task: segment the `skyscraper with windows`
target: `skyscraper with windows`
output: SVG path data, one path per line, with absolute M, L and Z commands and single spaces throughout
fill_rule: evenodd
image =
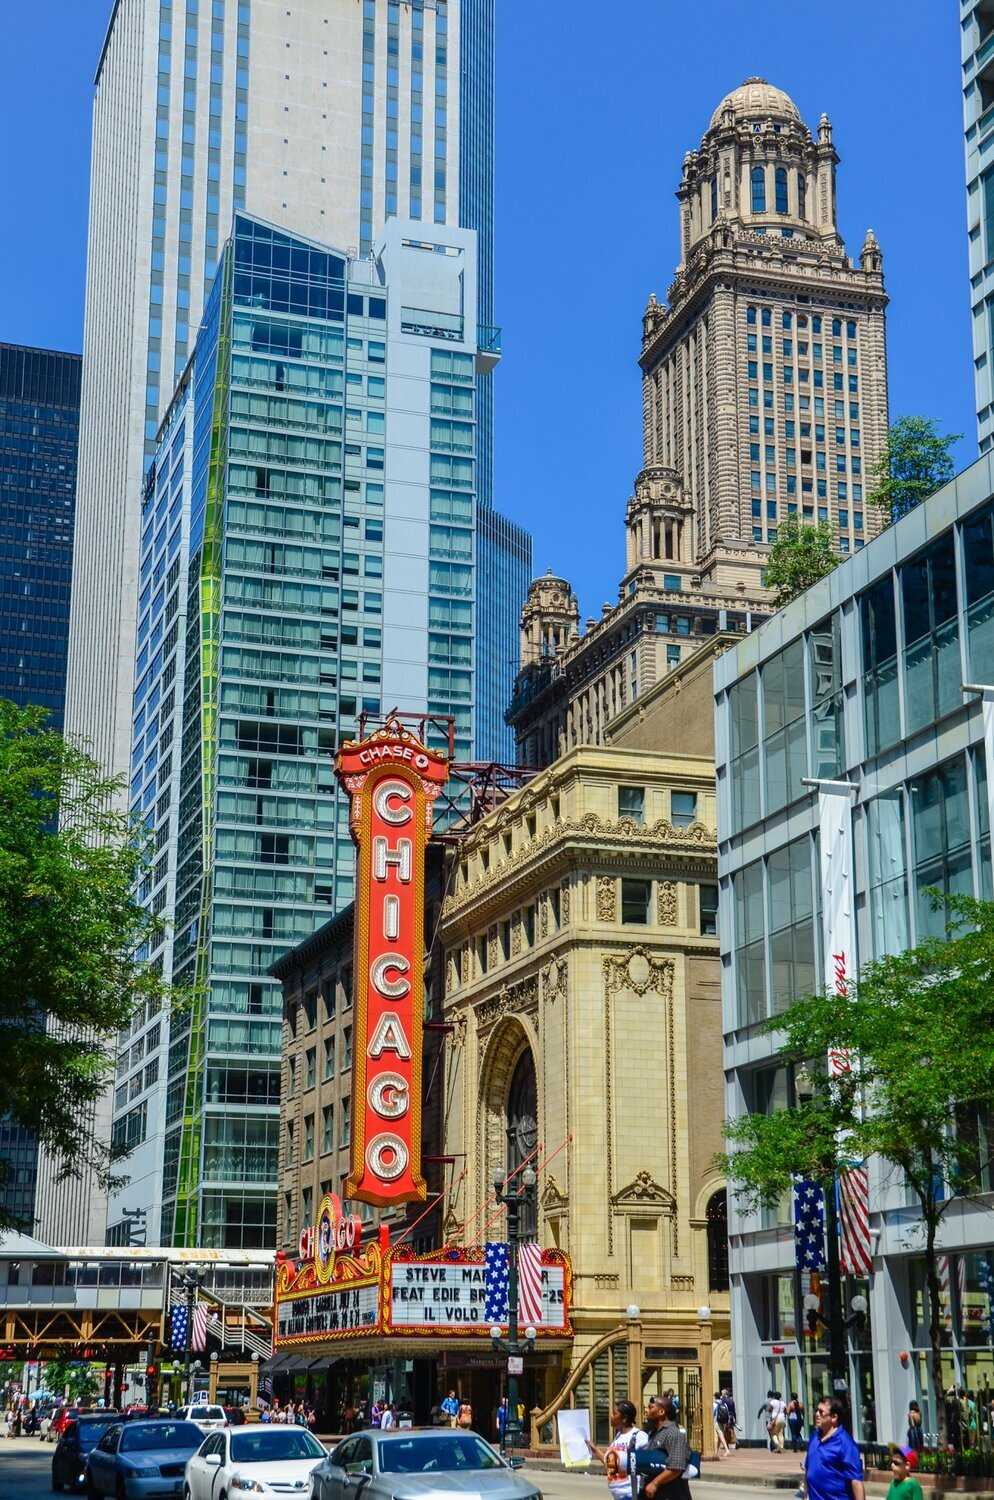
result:
M 492 324 L 493 0 L 301 0 L 290 8 L 260 0 L 116 0 L 96 72 L 75 578 L 70 641 L 68 723 L 91 741 L 105 765 L 122 772 L 128 764 L 139 529 L 133 502 L 175 387 L 186 365 L 234 211 L 244 210 L 307 237 L 365 256 L 387 218 L 396 216 L 477 229 L 480 242 L 479 323 Z M 478 395 L 482 504 L 491 500 L 492 437 L 489 381 L 483 374 Z
M 988 0 L 960 0 L 962 76 L 966 167 L 969 265 L 972 316 L 975 390 L 979 450 L 986 453 L 994 441 L 994 235 L 994 89 L 994 5 Z
M 217 1246 L 274 1244 L 281 997 L 269 967 L 352 899 L 354 858 L 346 800 L 333 782 L 331 752 L 357 729 L 359 716 L 399 709 L 454 717 L 457 758 L 468 759 L 476 737 L 474 671 L 475 382 L 497 357 L 478 343 L 474 233 L 391 218 L 368 259 L 356 259 L 238 212 L 190 361 L 158 437 L 141 502 L 137 651 L 133 695 L 130 807 L 154 832 L 157 859 L 140 894 L 168 927 L 147 958 L 178 984 L 196 986 L 192 1008 L 174 1017 L 141 1013 L 119 1040 L 112 1140 L 127 1156 L 128 1185 L 110 1198 L 109 1235 L 127 1243 L 133 1202 L 149 1207 L 148 1239 Z
M 62 728 L 72 560 L 81 359 L 77 354 L 0 343 L 0 597 L 0 697 L 22 705 L 37 704 L 48 710 L 51 727 Z M 38 1151 L 36 1138 L 9 1120 L 0 1120 L 0 1159 L 7 1173 L 0 1187 L 0 1207 L 32 1228 L 34 1218 Z
M 37 704 L 49 710 L 51 726 L 61 728 L 64 706 L 79 415 L 81 357 L 76 354 L 0 343 L 0 449 L 4 460 L 0 483 L 0 696 L 20 704 Z
M 857 266 L 848 256 L 837 223 L 836 152 L 827 114 L 812 136 L 788 94 L 761 79 L 750 78 L 719 102 L 698 148 L 686 154 L 677 195 L 681 217 L 681 258 L 664 306 L 651 295 L 644 317 L 642 352 L 645 464 L 676 468 L 693 516 L 686 559 L 698 579 L 736 587 L 758 584 L 768 545 L 776 539 L 778 523 L 789 516 L 830 523 L 842 554 L 858 550 L 877 527 L 874 516 L 864 506 L 866 481 L 885 442 L 888 421 L 884 293 L 881 249 L 868 229 Z

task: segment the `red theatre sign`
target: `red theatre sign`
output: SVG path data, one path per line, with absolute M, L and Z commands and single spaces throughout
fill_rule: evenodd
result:
M 357 852 L 355 910 L 353 1120 L 351 1165 L 344 1196 L 382 1206 L 426 1199 L 426 1186 L 421 1173 L 421 1070 L 422 1058 L 425 848 L 432 828 L 433 804 L 448 776 L 448 762 L 394 721 L 361 742 L 345 742 L 336 759 L 336 774 L 351 798 L 350 825 Z

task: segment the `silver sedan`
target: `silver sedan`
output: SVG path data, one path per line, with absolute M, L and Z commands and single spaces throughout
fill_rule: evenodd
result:
M 446 1495 L 459 1495 L 477 1500 L 543 1500 L 533 1482 L 520 1476 L 483 1438 L 469 1431 L 433 1429 L 394 1429 L 383 1432 L 372 1429 L 346 1438 L 311 1472 L 312 1500 L 403 1500 L 427 1500 Z

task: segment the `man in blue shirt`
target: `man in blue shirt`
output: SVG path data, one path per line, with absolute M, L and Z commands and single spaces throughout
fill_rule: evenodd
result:
M 846 1410 L 842 1402 L 834 1398 L 821 1398 L 815 1412 L 815 1428 L 808 1446 L 805 1462 L 805 1478 L 808 1500 L 865 1500 L 862 1460 L 858 1448 L 851 1435 L 841 1424 Z
M 451 1390 L 441 1403 L 441 1409 L 449 1419 L 449 1425 L 454 1429 L 457 1425 L 457 1420 L 460 1404 L 456 1394 L 455 1390 Z

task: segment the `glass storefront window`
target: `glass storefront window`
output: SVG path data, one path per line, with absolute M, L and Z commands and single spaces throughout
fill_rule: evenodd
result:
M 730 773 L 730 786 L 733 828 L 740 829 L 756 821 L 760 813 L 759 783 L 757 674 L 753 672 L 736 684 L 729 692 L 730 747 L 731 751 Z
M 812 736 L 813 776 L 830 778 L 840 776 L 845 764 L 843 696 L 841 681 L 841 646 L 839 616 L 834 614 L 809 634 L 809 666 L 812 708 Z
M 965 759 L 957 757 L 911 783 L 913 845 L 915 865 L 915 901 L 918 938 L 943 935 L 946 919 L 943 908 L 934 909 L 928 891 L 937 890 L 945 894 L 973 894 L 972 862 L 969 843 L 970 831 Z
M 994 545 L 992 541 L 992 521 L 994 514 L 989 508 L 974 515 L 964 522 L 962 531 L 967 635 L 970 664 L 970 681 L 981 683 L 994 682 Z
M 901 789 L 896 789 L 870 801 L 866 808 L 872 933 L 872 955 L 873 959 L 903 951 L 910 946 L 908 911 L 905 844 L 904 804 Z
M 762 669 L 764 734 L 764 769 L 767 814 L 776 811 L 802 794 L 801 779 L 807 772 L 806 729 L 804 714 L 804 641 L 798 640 L 767 662 Z
M 892 576 L 887 575 L 860 596 L 860 603 L 866 743 L 868 754 L 873 755 L 899 739 L 901 733 L 897 673 L 896 618 Z
M 962 703 L 953 531 L 949 531 L 924 551 L 901 566 L 900 573 L 905 641 L 904 659 L 907 730 L 909 734 L 935 722 L 938 718 Z

